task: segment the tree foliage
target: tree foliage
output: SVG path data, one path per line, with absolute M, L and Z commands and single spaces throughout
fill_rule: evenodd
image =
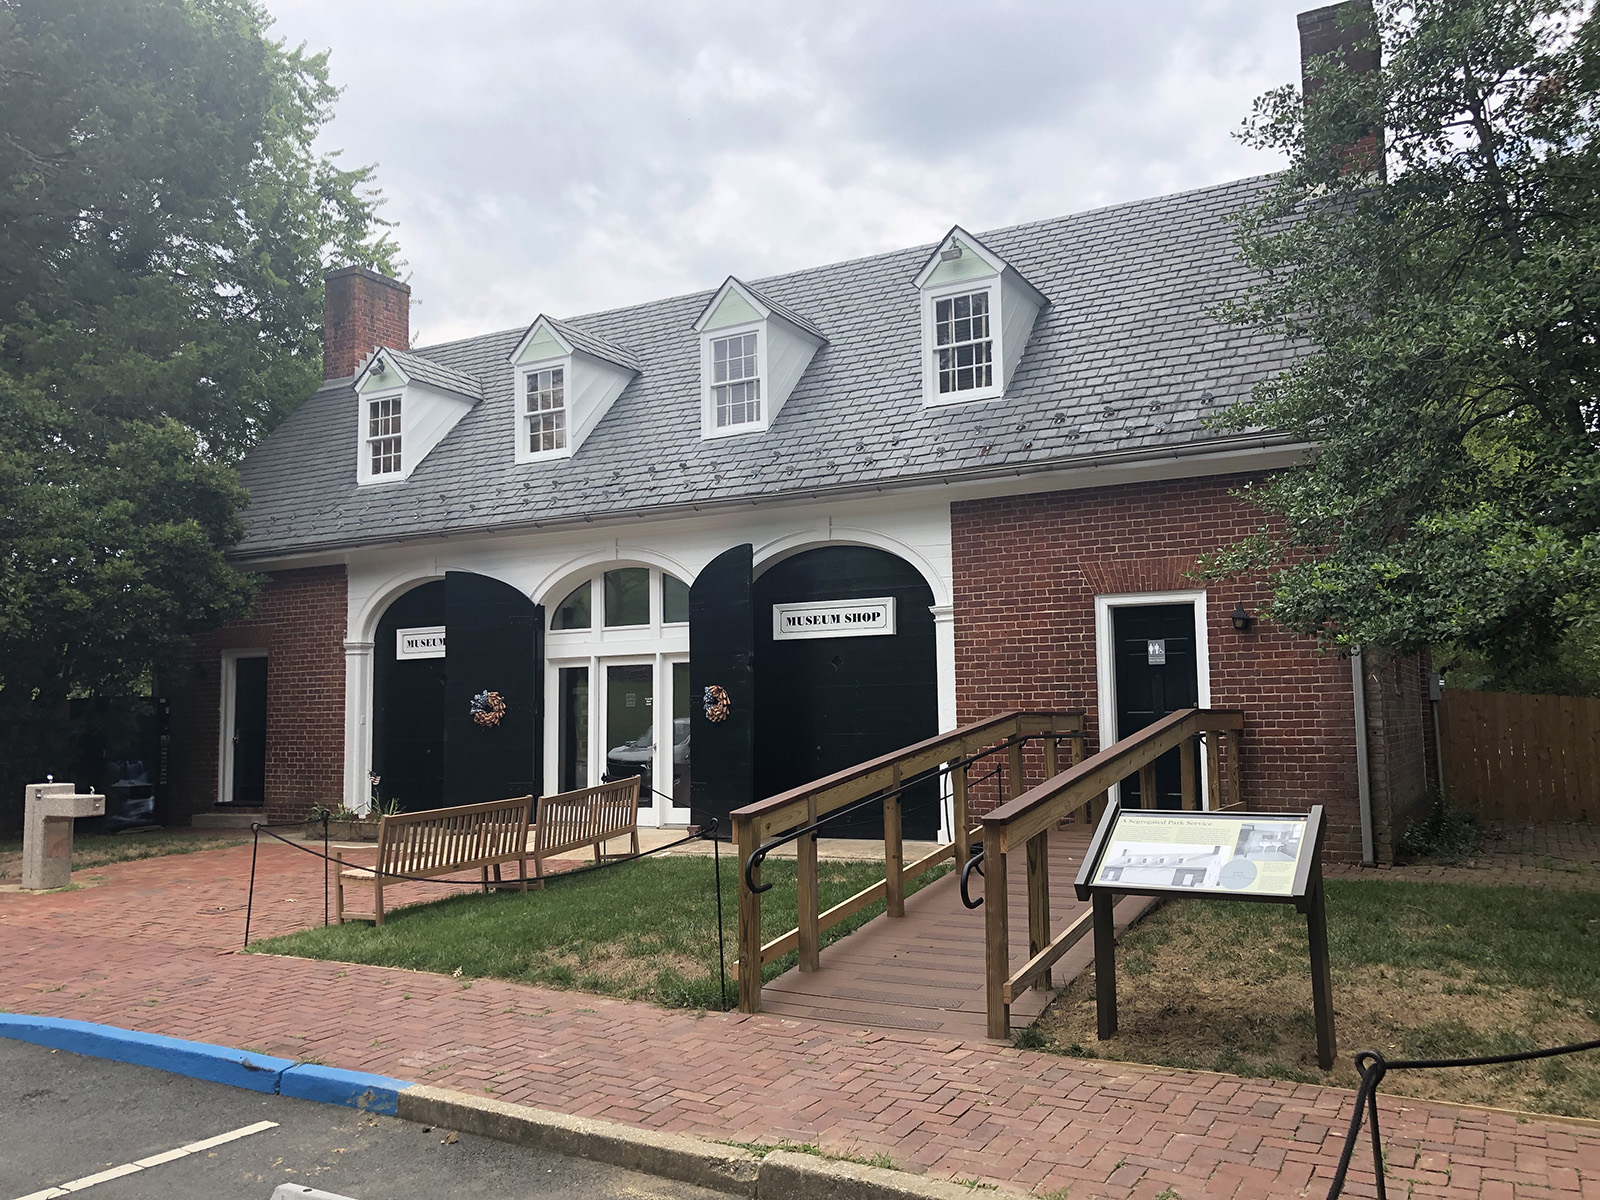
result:
M 1370 29 L 1381 45 L 1380 69 L 1362 72 L 1331 56 L 1313 65 L 1311 96 L 1286 86 L 1259 99 L 1243 135 L 1249 144 L 1286 153 L 1291 161 L 1264 204 L 1241 220 L 1240 249 L 1261 280 L 1227 315 L 1305 345 L 1308 354 L 1223 417 L 1228 426 L 1290 430 L 1318 447 L 1313 459 L 1250 490 L 1272 519 L 1260 535 L 1208 561 L 1212 573 L 1264 572 L 1273 584 L 1272 617 L 1329 645 L 1449 646 L 1504 673 L 1547 660 L 1559 646 L 1596 629 L 1600 553 L 1600 168 L 1594 135 L 1600 111 L 1600 29 L 1587 3 L 1555 0 L 1382 0 Z M 1378 130 L 1382 155 L 1356 150 Z
M 251 580 L 228 566 L 223 554 L 239 537 L 243 495 L 231 464 L 316 388 L 321 376 L 321 278 L 325 265 L 357 262 L 389 270 L 393 252 L 365 169 L 346 170 L 312 146 L 336 99 L 325 58 L 270 40 L 266 12 L 250 0 L 0 0 L 0 721 L 56 712 L 67 695 L 122 690 L 139 683 L 172 640 L 243 613 L 252 595 Z

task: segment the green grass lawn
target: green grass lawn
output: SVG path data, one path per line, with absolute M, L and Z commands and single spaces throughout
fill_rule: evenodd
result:
M 497 978 L 651 1000 L 670 1007 L 723 1008 L 718 978 L 717 906 L 712 859 L 685 856 L 651 858 L 553 883 L 542 891 L 462 895 L 393 912 L 380 929 L 363 922 L 316 928 L 254 944 L 251 951 L 424 970 L 470 979 Z M 768 859 L 762 877 L 775 886 L 763 895 L 762 921 L 765 941 L 794 927 L 796 920 L 796 875 L 793 861 Z M 818 868 L 821 903 L 825 909 L 883 878 L 881 863 L 826 861 Z M 738 866 L 732 853 L 722 856 L 723 916 L 729 971 L 728 997 L 735 997 L 731 965 L 736 954 Z M 883 911 L 881 901 L 823 934 L 824 945 L 854 929 Z M 795 965 L 792 953 L 766 966 L 763 978 L 770 979 Z M 944 872 L 936 867 L 908 886 L 908 894 Z
M 143 833 L 74 836 L 72 864 L 74 870 L 104 866 L 115 863 L 188 853 L 242 844 L 250 839 L 239 837 L 237 831 L 220 831 L 215 835 L 155 831 Z M 0 882 L 15 882 L 21 878 L 22 842 L 20 837 L 0 838 Z
M 1531 888 L 1395 882 L 1331 881 L 1328 888 L 1330 945 L 1340 1062 L 1326 1075 L 1315 1064 L 1305 921 L 1286 906 L 1192 900 L 1170 902 L 1126 936 L 1119 950 L 1119 1034 L 1103 1044 L 1095 1039 L 1093 972 L 1075 981 L 1022 1043 L 1074 1054 L 1353 1086 L 1357 1081 L 1349 1058 L 1366 1046 L 1395 1057 L 1461 1057 L 1510 1052 L 1600 1038 L 1600 891 L 1548 892 Z M 1390 1073 L 1384 1092 L 1600 1118 L 1600 1051 L 1520 1066 Z

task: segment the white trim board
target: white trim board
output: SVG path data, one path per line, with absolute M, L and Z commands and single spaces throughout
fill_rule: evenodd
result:
M 1189 603 L 1194 606 L 1198 704 L 1208 709 L 1211 705 L 1207 592 L 1203 589 L 1190 590 L 1096 595 L 1094 601 L 1095 633 L 1096 695 L 1101 750 L 1119 740 L 1116 725 L 1115 649 L 1111 611 L 1115 608 Z M 1202 755 L 1199 785 L 1201 809 L 1206 808 L 1209 792 L 1206 760 Z M 1112 802 L 1121 802 L 1120 782 L 1108 789 Z

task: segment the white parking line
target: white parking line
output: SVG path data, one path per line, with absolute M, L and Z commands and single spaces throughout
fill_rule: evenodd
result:
M 86 1189 L 98 1184 L 136 1173 L 147 1168 L 159 1165 L 276 1127 L 279 1123 L 272 1121 L 261 1121 L 214 1137 L 190 1143 L 181 1147 L 108 1169 L 53 1187 L 22 1196 L 16 1200 L 54 1200 Z

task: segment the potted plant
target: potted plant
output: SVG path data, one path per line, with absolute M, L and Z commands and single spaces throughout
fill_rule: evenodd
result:
M 380 776 L 375 773 L 368 776 L 372 791 L 371 806 L 366 814 L 359 813 L 342 805 L 332 809 L 322 806 L 314 807 L 308 820 L 312 834 L 321 836 L 326 818 L 328 839 L 335 841 L 377 841 L 382 816 L 397 813 L 400 809 L 399 797 L 391 797 L 387 804 L 381 801 L 379 795 Z

